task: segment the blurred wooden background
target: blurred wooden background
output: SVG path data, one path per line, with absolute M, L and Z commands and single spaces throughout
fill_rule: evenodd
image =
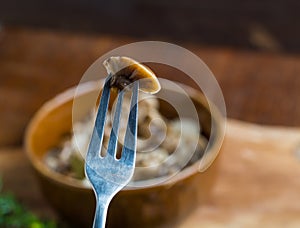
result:
M 47 100 L 68 87 L 76 85 L 89 65 L 105 52 L 126 43 L 143 40 L 162 40 L 177 43 L 189 49 L 202 58 L 213 72 L 220 84 L 224 94 L 229 117 L 262 124 L 270 124 L 294 126 L 300 126 L 300 107 L 296 104 L 300 97 L 300 58 L 299 54 L 300 48 L 299 11 L 300 2 L 295 0 L 240 1 L 236 0 L 223 1 L 219 0 L 152 1 L 146 0 L 139 1 L 135 0 L 125 1 L 118 0 L 106 1 L 61 0 L 27 1 L 0 1 L 0 73 L 0 146 L 12 146 L 21 144 L 25 127 L 35 111 Z
M 137 39 L 111 36 L 97 36 L 72 34 L 52 31 L 8 28 L 2 30 L 0 36 L 0 145 L 17 145 L 21 143 L 24 130 L 29 120 L 37 109 L 47 100 L 71 86 L 76 86 L 87 68 L 103 53 L 123 44 L 135 41 Z M 183 45 L 199 56 L 213 71 L 223 91 L 227 107 L 228 116 L 234 118 L 262 124 L 271 124 L 295 126 L 300 126 L 300 106 L 296 104 L 300 99 L 300 56 L 294 55 L 284 55 L 235 50 L 226 48 L 210 48 L 193 44 Z

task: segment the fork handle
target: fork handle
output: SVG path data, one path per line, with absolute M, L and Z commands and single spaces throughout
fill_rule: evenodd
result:
M 96 208 L 95 216 L 94 219 L 93 228 L 105 228 L 107 212 L 110 200 L 104 201 L 101 200 L 101 201 L 97 199 Z

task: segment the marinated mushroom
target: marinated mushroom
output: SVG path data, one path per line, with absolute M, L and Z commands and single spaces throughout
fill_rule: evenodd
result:
M 112 75 L 110 85 L 112 88 L 116 88 L 120 90 L 124 89 L 128 85 L 135 81 L 140 80 L 140 90 L 146 93 L 154 94 L 158 92 L 161 88 L 158 80 L 154 73 L 149 68 L 142 64 L 128 57 L 120 56 L 114 56 L 116 57 L 111 57 L 105 60 L 103 63 L 108 73 Z

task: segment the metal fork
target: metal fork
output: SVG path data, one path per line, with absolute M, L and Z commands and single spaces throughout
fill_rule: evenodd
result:
M 131 105 L 122 153 L 120 159 L 116 159 L 116 151 L 117 147 L 119 126 L 123 99 L 125 93 L 124 89 L 118 93 L 117 103 L 115 112 L 106 155 L 103 158 L 100 154 L 103 139 L 105 123 L 110 95 L 110 76 L 108 76 L 104 85 L 93 132 L 85 162 L 85 169 L 86 175 L 92 184 L 97 201 L 93 228 L 105 228 L 105 224 L 108 207 L 111 200 L 124 186 L 126 186 L 132 177 L 134 171 L 135 161 L 137 134 L 138 97 L 138 91 L 139 85 L 138 81 L 134 82 L 131 99 Z

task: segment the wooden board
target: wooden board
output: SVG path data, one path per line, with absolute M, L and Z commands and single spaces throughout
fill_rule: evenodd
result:
M 299 202 L 300 196 L 300 129 L 259 126 L 236 121 L 229 121 L 225 140 L 219 156 L 220 162 L 220 172 L 208 203 L 199 207 L 182 225 L 182 227 L 295 227 L 300 227 L 300 206 Z
M 220 169 L 217 180 L 210 196 L 205 204 L 201 205 L 182 223 L 181 227 L 195 228 L 204 227 L 300 227 L 300 221 L 300 138 L 300 129 L 296 128 L 272 127 L 256 125 L 229 119 L 223 146 L 218 157 Z M 40 215 L 55 218 L 55 212 L 51 210 L 39 191 L 37 185 L 22 149 L 1 148 L 0 153 L 0 173 L 4 180 L 5 190 L 13 191 L 22 202 Z
M 6 28 L 0 31 L 0 146 L 20 145 L 25 127 L 32 116 L 45 101 L 66 89 L 77 84 L 86 70 L 95 60 L 106 52 L 124 44 L 134 42 L 136 38 L 102 35 L 91 35 L 75 33 L 69 33 L 50 30 L 37 30 L 22 28 Z M 300 106 L 294 102 L 300 99 L 299 89 L 300 85 L 300 56 L 296 55 L 261 53 L 222 48 L 209 48 L 193 43 L 191 44 L 180 44 L 199 56 L 209 67 L 215 75 L 224 94 L 229 117 L 264 124 L 278 124 L 294 126 L 300 126 Z M 176 74 L 171 69 L 154 69 L 158 76 L 180 81 L 184 83 L 189 83 L 177 70 Z

